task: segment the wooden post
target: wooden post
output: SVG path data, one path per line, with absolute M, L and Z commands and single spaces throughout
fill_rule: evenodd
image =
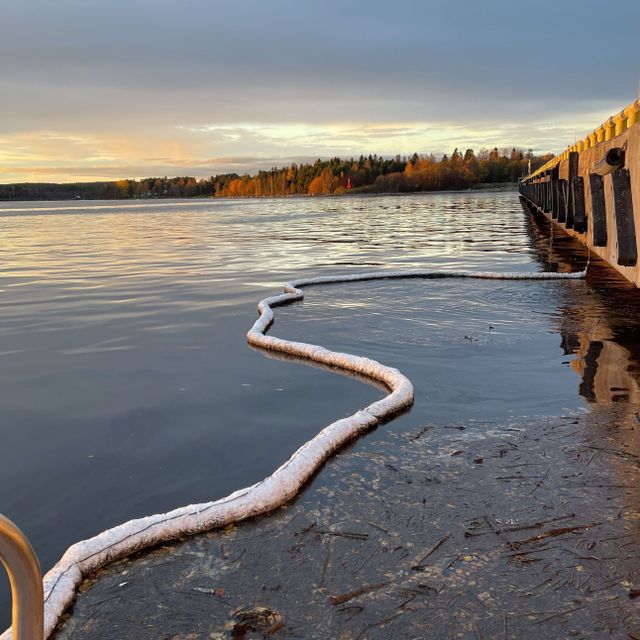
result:
M 605 247 L 608 243 L 605 197 L 604 192 L 604 181 L 603 177 L 595 173 L 590 173 L 589 177 L 591 197 L 591 214 L 593 237 L 593 244 L 597 247 Z
M 551 210 L 551 190 L 550 185 L 551 187 L 550 178 L 547 173 L 547 178 L 545 182 L 545 198 L 544 202 L 543 209 L 545 213 L 549 213 Z
M 571 185 L 574 219 L 573 222 L 573 227 L 575 231 L 582 233 L 586 232 L 587 228 L 587 223 L 585 206 L 584 181 L 582 177 L 574 177 L 571 184 Z
M 568 175 L 568 179 L 566 195 L 567 200 L 566 203 L 566 228 L 574 228 L 574 221 L 575 213 L 574 215 L 573 190 L 572 188 L 573 184 L 573 179 L 578 176 L 578 166 L 579 154 L 575 151 L 569 152 Z
M 567 180 L 561 179 L 557 181 L 557 197 L 558 195 L 557 219 L 559 223 L 566 223 L 567 219 L 567 203 L 566 192 Z
M 558 216 L 558 168 L 556 167 L 552 169 L 550 176 L 551 204 L 551 212 L 552 218 L 557 220 Z
M 635 266 L 637 262 L 637 246 L 630 177 L 629 170 L 622 168 L 617 168 L 611 174 L 613 187 L 618 253 L 618 264 L 625 266 Z

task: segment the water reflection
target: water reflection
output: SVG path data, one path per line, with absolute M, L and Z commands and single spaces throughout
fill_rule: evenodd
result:
M 565 354 L 573 357 L 570 366 L 580 376 L 579 393 L 591 404 L 629 403 L 629 412 L 635 412 L 640 402 L 640 332 L 637 327 L 640 316 L 640 292 L 600 259 L 593 255 L 589 261 L 587 289 L 567 288 L 558 302 L 563 315 L 557 327 L 562 338 L 561 345 Z M 586 267 L 589 252 L 582 244 L 558 230 L 543 216 L 524 207 L 528 233 L 537 258 L 545 268 L 560 271 L 571 271 Z
M 345 377 L 373 387 L 383 392 L 382 395 L 386 395 L 392 390 L 381 381 L 359 373 L 355 371 L 335 366 L 332 366 L 288 353 L 270 350 L 256 345 L 248 345 L 249 348 L 267 358 L 278 361 L 298 364 Z M 403 410 L 408 411 L 409 409 Z
M 294 363 L 273 361 L 247 348 L 244 334 L 255 318 L 255 303 L 293 277 L 383 268 L 487 268 L 528 271 L 532 259 L 514 193 L 437 194 L 364 198 L 154 202 L 0 203 L 0 509 L 17 521 L 33 541 L 46 570 L 70 544 L 130 518 L 219 497 L 264 477 L 326 424 L 380 398 L 380 391 L 354 380 Z M 6 602 L 4 587 L 0 582 L 0 602 Z
M 268 358 L 247 348 L 244 334 L 255 318 L 255 303 L 294 277 L 372 270 L 426 268 L 525 271 L 544 269 L 577 270 L 585 263 L 584 251 L 523 214 L 515 193 L 480 192 L 349 198 L 132 203 L 39 204 L 0 204 L 0 507 L 29 534 L 46 570 L 70 544 L 123 521 L 192 502 L 210 500 L 262 479 L 323 426 L 380 397 L 380 390 L 334 373 Z M 611 272 L 592 263 L 588 283 L 389 282 L 347 287 L 349 296 L 314 288 L 304 303 L 279 310 L 274 333 L 372 357 L 403 370 L 416 385 L 416 405 L 393 426 L 411 428 L 429 421 L 490 421 L 508 416 L 551 415 L 583 405 L 572 370 L 558 348 L 558 334 L 583 382 L 580 392 L 590 403 L 611 402 L 627 407 L 637 399 L 638 343 L 634 328 L 639 309 L 635 294 Z M 6 586 L 0 583 L 0 604 L 6 603 Z

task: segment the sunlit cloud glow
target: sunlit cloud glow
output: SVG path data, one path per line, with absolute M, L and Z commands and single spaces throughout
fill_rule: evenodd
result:
M 239 6 L 192 0 L 176 20 L 176 5 L 160 0 L 89 2 L 34 0 L 11 0 L 3 5 L 3 36 L 0 47 L 0 182 L 92 180 L 170 175 L 204 176 L 221 172 L 249 172 L 318 157 L 451 152 L 454 148 L 517 147 L 556 152 L 585 134 L 636 96 L 637 74 L 635 44 L 640 5 L 632 0 L 623 0 L 616 12 L 605 12 L 596 0 L 581 2 L 580 20 L 597 25 L 601 38 L 614 33 L 618 48 L 605 49 L 585 65 L 582 36 L 573 6 L 542 0 L 533 13 L 528 5 L 501 0 L 445 2 L 397 0 L 392 12 L 383 0 L 349 3 L 327 0 L 320 7 L 289 0 L 247 0 Z M 562 64 L 546 63 L 531 43 L 562 42 Z
M 604 119 L 608 112 L 586 114 L 581 120 L 571 119 L 523 124 L 486 123 L 482 121 L 459 124 L 452 122 L 358 123 L 354 122 L 321 124 L 243 123 L 219 125 L 178 125 L 165 132 L 124 136 L 110 134 L 82 136 L 67 132 L 37 131 L 0 137 L 0 171 L 4 182 L 21 181 L 85 181 L 169 175 L 190 175 L 202 177 L 224 172 L 252 173 L 258 170 L 335 155 L 352 156 L 374 153 L 386 156 L 420 153 L 449 154 L 454 148 L 478 150 L 495 146 L 532 148 L 536 151 L 558 151 L 578 136 L 584 136 L 591 124 Z

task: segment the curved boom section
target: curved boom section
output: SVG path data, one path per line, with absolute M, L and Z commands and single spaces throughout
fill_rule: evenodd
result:
M 425 279 L 462 278 L 502 280 L 551 280 L 584 278 L 586 273 L 506 273 L 422 270 L 418 271 L 388 271 L 320 277 L 294 281 L 285 285 L 283 294 L 263 299 L 258 306 L 259 316 L 247 335 L 249 343 L 270 350 L 297 356 L 307 360 L 352 371 L 364 377 L 381 382 L 391 391 L 388 395 L 348 417 L 333 422 L 295 452 L 290 459 L 262 481 L 213 502 L 189 505 L 169 512 L 132 520 L 71 546 L 44 579 L 45 607 L 45 638 L 51 633 L 64 611 L 74 601 L 76 589 L 83 577 L 114 560 L 166 541 L 220 527 L 271 511 L 293 498 L 326 460 L 340 447 L 366 430 L 372 428 L 413 403 L 413 385 L 401 372 L 371 359 L 350 354 L 334 352 L 317 345 L 291 341 L 266 335 L 268 329 L 274 320 L 273 308 L 303 299 L 301 287 L 307 286 L 370 280 L 419 278 Z M 6 630 L 0 640 L 11 640 L 11 630 Z M 12 640 L 23 640 L 14 635 Z

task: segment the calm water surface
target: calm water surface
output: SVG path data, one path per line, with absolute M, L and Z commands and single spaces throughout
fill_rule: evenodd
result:
M 263 478 L 327 423 L 383 395 L 380 390 L 324 370 L 270 358 L 246 345 L 245 333 L 254 320 L 257 300 L 280 290 L 283 281 L 299 276 L 387 269 L 427 267 L 505 271 L 580 270 L 585 264 L 585 252 L 573 241 L 550 234 L 547 225 L 524 212 L 514 192 L 467 192 L 403 196 L 273 200 L 37 203 L 0 203 L 0 511 L 15 520 L 31 538 L 46 571 L 70 544 L 130 518 L 216 498 Z M 369 356 L 402 369 L 416 384 L 416 406 L 397 420 L 398 428 L 472 420 L 488 422 L 510 416 L 559 415 L 613 402 L 624 403 L 634 413 L 640 405 L 640 340 L 637 334 L 638 294 L 608 270 L 595 264 L 587 282 L 399 281 L 309 288 L 306 301 L 278 310 L 273 333 Z M 8 597 L 4 583 L 0 593 L 1 623 L 8 622 Z

